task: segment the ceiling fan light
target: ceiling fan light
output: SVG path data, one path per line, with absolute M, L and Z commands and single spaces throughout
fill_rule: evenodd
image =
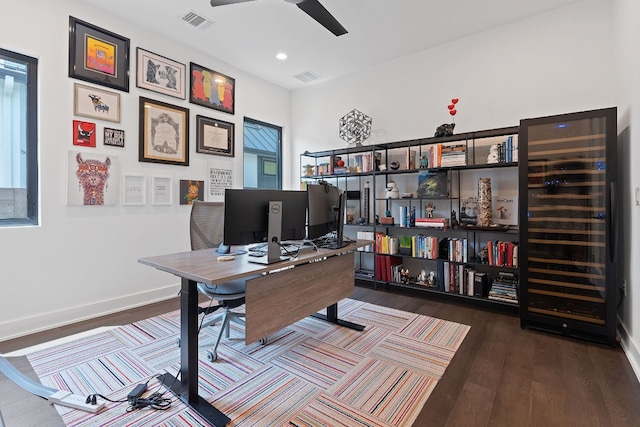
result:
M 280 52 L 276 54 L 276 58 L 280 60 L 284 60 L 288 58 L 288 56 L 287 54 L 283 52 Z
M 285 0 L 286 2 L 294 4 L 298 4 L 304 1 L 305 0 Z

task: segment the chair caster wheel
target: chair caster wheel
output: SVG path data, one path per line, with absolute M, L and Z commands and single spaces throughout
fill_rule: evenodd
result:
M 206 354 L 207 359 L 211 362 L 215 362 L 217 359 L 217 352 L 208 351 Z
M 177 347 L 180 347 L 181 345 L 181 340 L 182 339 L 178 338 L 176 340 Z
M 261 345 L 265 345 L 267 342 L 267 338 L 265 337 L 266 338 L 262 338 L 259 340 L 259 344 Z

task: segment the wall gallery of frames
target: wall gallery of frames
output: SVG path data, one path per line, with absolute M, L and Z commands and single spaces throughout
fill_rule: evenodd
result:
M 73 149 L 68 152 L 67 181 L 67 205 L 146 205 L 149 197 L 152 205 L 190 204 L 195 200 L 204 200 L 205 182 L 200 180 L 180 180 L 176 200 L 171 176 L 150 176 L 150 191 L 146 191 L 148 178 L 143 174 L 122 174 L 117 155 L 93 152 L 101 135 L 103 146 L 125 148 L 125 130 L 116 128 L 121 119 L 121 92 L 129 93 L 130 59 L 130 39 L 70 16 L 69 21 L 69 77 L 91 84 L 74 83 L 74 117 L 72 121 Z M 188 75 L 186 65 L 137 46 L 136 51 L 136 86 L 154 93 L 174 98 L 175 103 L 188 98 L 191 104 L 232 115 L 235 111 L 235 79 L 206 67 L 190 62 Z M 170 165 L 189 166 L 189 109 L 173 103 L 140 96 L 139 101 L 138 161 Z M 196 152 L 209 155 L 234 157 L 234 123 L 203 115 L 196 114 Z M 208 171 L 209 196 L 221 196 L 226 188 L 232 188 L 232 170 L 211 166 Z M 111 122 L 100 132 L 95 121 Z

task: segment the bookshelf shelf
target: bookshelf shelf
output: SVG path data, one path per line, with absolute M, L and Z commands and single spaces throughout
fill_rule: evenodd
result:
M 347 208 L 352 210 L 352 222 L 346 224 L 345 235 L 356 238 L 362 237 L 374 240 L 378 236 L 391 236 L 405 241 L 395 249 L 360 251 L 356 257 L 356 271 L 367 272 L 355 276 L 359 283 L 420 292 L 428 296 L 443 296 L 517 311 L 518 303 L 489 300 L 488 295 L 493 279 L 503 272 L 519 276 L 518 268 L 476 262 L 490 242 L 502 241 L 517 245 L 519 235 L 517 226 L 470 229 L 451 227 L 461 220 L 460 213 L 469 195 L 477 194 L 477 185 L 479 177 L 490 177 L 493 183 L 495 195 L 508 194 L 517 197 L 518 185 L 517 141 L 518 126 L 465 133 L 441 138 L 426 138 L 311 153 L 307 152 L 300 155 L 301 185 L 320 180 L 328 181 L 347 192 L 359 192 L 360 198 L 347 201 Z M 415 236 L 428 237 L 434 246 L 463 242 L 465 256 L 456 261 L 451 260 L 444 248 L 439 248 L 439 255 L 415 256 Z M 407 269 L 410 283 L 402 283 L 381 273 L 393 268 L 384 262 L 389 262 Z M 415 219 L 430 216 L 446 220 L 446 229 L 414 225 Z M 432 273 L 440 287 L 435 289 L 414 283 L 419 275 Z M 390 182 L 396 182 L 400 195 L 411 193 L 412 197 L 389 198 L 384 194 Z M 484 282 L 477 284 L 484 289 L 473 296 L 473 283 L 469 286 L 470 273 L 477 274 Z M 455 266 L 455 278 L 445 277 L 444 266 Z M 492 148 L 504 146 L 501 157 L 491 158 Z M 465 222 L 473 221 L 472 215 L 465 215 Z

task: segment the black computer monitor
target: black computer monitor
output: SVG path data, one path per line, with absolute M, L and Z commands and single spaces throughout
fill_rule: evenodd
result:
M 345 193 L 339 188 L 328 183 L 319 183 L 307 185 L 308 205 L 308 218 L 307 237 L 309 240 L 318 241 L 321 246 L 333 248 L 339 248 L 346 245 L 343 238 L 343 231 L 345 210 L 346 206 Z
M 305 236 L 307 201 L 307 193 L 303 191 L 271 190 L 263 189 L 226 189 L 225 193 L 223 242 L 227 245 L 246 245 L 254 243 L 271 241 L 273 236 L 269 236 L 269 202 L 282 202 L 281 215 L 282 216 L 280 234 L 277 238 L 278 242 L 282 240 L 303 240 Z

